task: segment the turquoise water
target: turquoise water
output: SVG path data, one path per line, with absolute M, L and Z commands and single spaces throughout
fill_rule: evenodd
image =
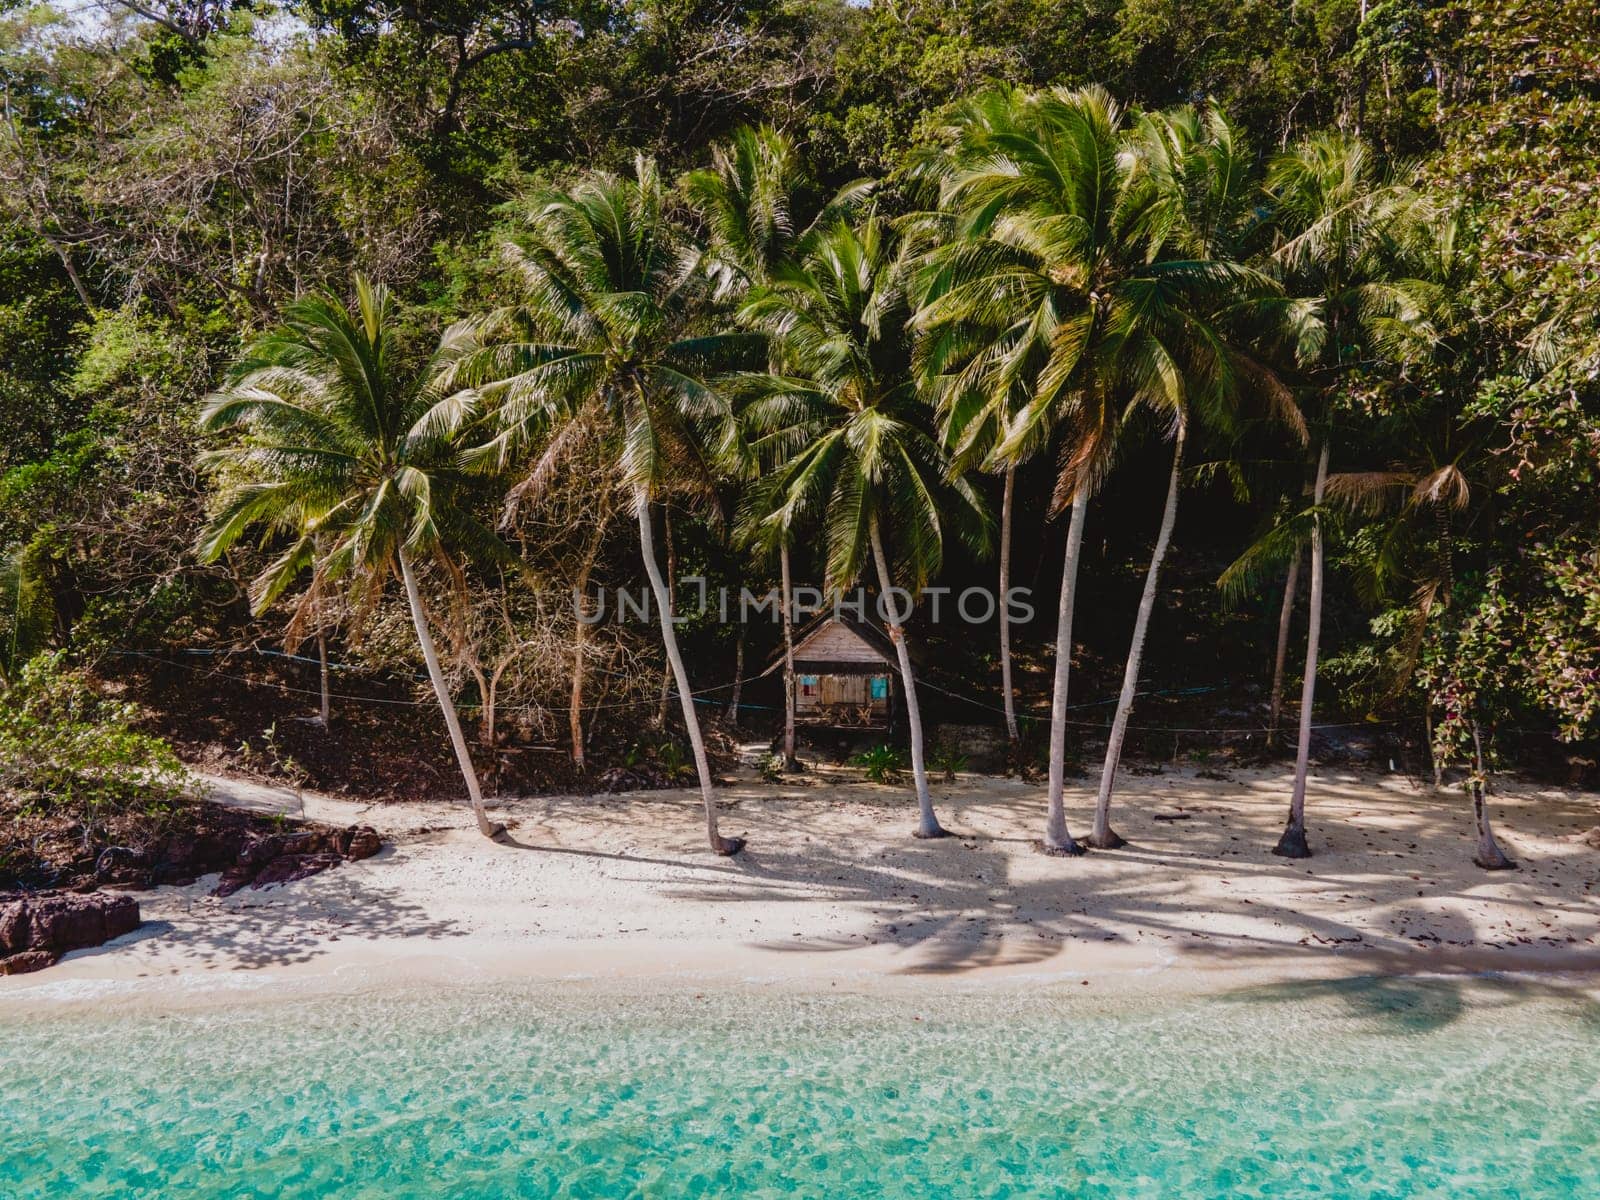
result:
M 0 1010 L 0 1195 L 7 1197 L 777 1197 L 1451 1197 L 1600 1197 L 1600 1016 L 1593 1002 L 1557 986 L 1421 979 L 1282 986 L 1165 1003 L 1098 1000 L 1081 987 L 907 998 L 726 992 L 646 998 L 570 986 L 396 992 L 154 1015 L 114 1012 L 22 1017 Z

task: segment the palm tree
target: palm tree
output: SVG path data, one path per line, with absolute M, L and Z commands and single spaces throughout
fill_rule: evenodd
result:
M 659 616 L 662 637 L 698 773 L 709 845 L 719 855 L 736 855 L 744 842 L 720 835 L 709 766 L 690 681 L 677 643 L 669 598 L 655 553 L 650 504 L 666 485 L 709 487 L 713 459 L 737 432 L 728 403 L 702 376 L 752 343 L 749 336 L 715 330 L 696 332 L 688 328 L 688 289 L 697 275 L 683 269 L 687 248 L 665 213 L 667 193 L 652 159 L 640 157 L 631 178 L 595 171 L 569 190 L 541 189 L 528 201 L 525 233 L 503 245 L 506 262 L 521 281 L 522 303 L 458 324 L 446 333 L 436 385 L 447 395 L 430 414 L 427 427 L 452 430 L 480 424 L 491 437 L 467 455 L 469 465 L 501 467 L 529 447 L 540 447 L 527 472 L 532 483 L 547 477 L 571 444 L 594 432 L 605 439 L 613 469 L 632 497 L 643 560 Z
M 1277 377 L 1248 354 L 1241 327 L 1276 290 L 1244 263 L 1255 194 L 1246 146 L 1219 110 L 1178 109 L 1142 117 L 1128 147 L 1125 189 L 1135 197 L 1128 206 L 1140 216 L 1152 271 L 1160 287 L 1133 294 L 1127 344 L 1112 343 L 1116 356 L 1132 355 L 1117 365 L 1136 382 L 1130 396 L 1158 412 L 1169 413 L 1177 429 L 1162 520 L 1145 579 L 1100 780 L 1090 845 L 1113 849 L 1125 843 L 1109 824 L 1110 805 L 1128 722 L 1136 695 L 1143 650 L 1163 564 L 1175 523 L 1186 439 L 1192 412 L 1225 430 L 1234 427 L 1233 404 L 1247 388 L 1266 401 L 1268 414 L 1303 432 L 1299 411 Z M 1137 389 L 1157 380 L 1160 386 L 1141 395 Z M 1170 268 L 1177 279 L 1160 278 Z
M 876 188 L 876 181 L 864 179 L 851 182 L 824 200 L 800 152 L 789 137 L 770 125 L 738 127 L 726 142 L 713 146 L 711 167 L 686 173 L 682 183 L 691 205 L 705 225 L 707 236 L 701 266 L 715 285 L 715 298 L 741 301 L 752 288 L 769 283 L 776 271 L 795 265 L 823 232 L 853 215 Z
M 742 303 L 752 288 L 769 284 L 776 271 L 792 269 L 823 232 L 858 209 L 876 185 L 871 179 L 847 185 L 825 202 L 791 138 L 769 125 L 737 128 L 727 142 L 713 147 L 711 167 L 685 174 L 683 185 L 709 236 L 701 267 L 713 282 L 716 299 Z M 797 768 L 791 553 L 795 531 L 786 524 L 756 526 L 746 523 L 740 535 L 747 545 L 776 552 L 779 562 L 785 705 L 783 757 L 786 769 Z M 760 470 L 759 455 L 746 455 L 741 474 Z M 758 501 L 745 510 L 759 512 L 765 507 Z M 782 372 L 778 363 L 771 362 L 771 371 Z M 774 439 L 767 438 L 765 448 L 771 451 Z M 743 649 L 742 630 L 737 649 Z
M 213 463 L 235 474 L 198 543 L 202 559 L 213 562 L 254 526 L 291 540 L 255 581 L 250 595 L 255 612 L 265 611 L 307 568 L 322 582 L 345 580 L 369 603 L 397 565 L 420 648 L 466 785 L 480 832 L 491 838 L 503 831 L 487 817 L 479 782 L 435 648 L 413 566 L 418 555 L 443 556 L 451 545 L 505 556 L 497 541 L 455 504 L 459 481 L 452 444 L 417 425 L 431 402 L 425 391 L 400 379 L 394 305 L 387 290 L 357 277 L 354 310 L 327 296 L 297 301 L 285 310 L 283 327 L 258 339 L 234 368 L 226 385 L 208 398 L 201 416 L 202 429 L 243 433 L 240 444 L 210 456 Z
M 915 280 L 918 375 L 937 410 L 941 440 L 952 471 L 988 470 L 1002 475 L 997 577 L 999 641 L 1003 713 L 1013 757 L 1019 753 L 1020 734 L 1016 714 L 1009 606 L 1016 469 L 1041 446 L 1014 447 L 1007 455 L 998 452 L 1017 408 L 1026 403 L 1028 383 L 1026 345 L 1017 345 L 1017 327 L 1036 315 L 1037 296 L 1009 294 L 1003 286 L 968 290 L 956 299 L 944 300 L 950 291 L 978 280 L 1001 283 L 989 276 L 990 260 L 981 257 L 990 214 L 963 211 L 964 189 L 972 184 L 976 172 L 1004 151 L 1005 142 L 1028 138 L 1022 126 L 1030 107 L 1026 94 L 998 89 L 958 104 L 945 126 L 939 143 L 914 161 L 912 177 L 937 185 L 939 211 L 916 214 L 905 223 L 916 245 L 927 245 Z M 1065 618 L 1070 628 L 1070 587 Z
M 955 166 L 941 174 L 942 207 L 957 214 L 955 235 L 925 261 L 918 326 L 942 342 L 937 355 L 955 365 L 942 394 L 968 409 L 962 427 L 1003 429 L 988 458 L 1012 463 L 1048 444 L 1058 428 L 1068 431 L 1056 502 L 1072 504 L 1059 614 L 1045 850 L 1051 854 L 1082 852 L 1066 830 L 1063 807 L 1066 705 L 1076 573 L 1087 503 L 1114 447 L 1126 406 L 1163 413 L 1177 436 L 1168 502 L 1147 579 L 1097 803 L 1094 845 L 1119 844 L 1108 823 L 1109 803 L 1162 558 L 1171 532 L 1189 410 L 1219 409 L 1243 375 L 1270 376 L 1227 343 L 1215 318 L 1227 303 L 1272 290 L 1265 278 L 1218 252 L 1239 223 L 1245 174 L 1234 133 L 1215 112 L 1202 119 L 1188 110 L 1146 119 L 1131 132 L 1118 105 L 1100 88 L 1032 94 L 996 93 L 957 109 Z
M 1273 853 L 1297 859 L 1310 856 L 1304 816 L 1319 647 L 1325 550 L 1321 509 L 1331 454 L 1332 412 L 1340 386 L 1362 359 L 1365 348 L 1408 321 L 1421 318 L 1415 291 L 1399 268 L 1397 247 L 1416 202 L 1410 192 L 1381 180 L 1365 146 L 1357 139 L 1337 132 L 1315 135 L 1273 161 L 1268 170 L 1267 191 L 1283 238 L 1272 255 L 1294 295 L 1313 299 L 1298 306 L 1294 326 L 1297 355 L 1323 399 L 1310 532 L 1310 588 L 1307 642 L 1293 788 L 1286 825 Z
M 794 453 L 774 472 L 765 492 L 771 501 L 765 524 L 783 530 L 811 518 L 825 518 L 828 585 L 838 591 L 851 585 L 871 563 L 902 679 L 919 816 L 915 837 L 945 837 L 932 804 L 925 763 L 923 731 L 913 666 L 896 594 L 916 593 L 939 567 L 946 539 L 952 535 L 978 550 L 986 543 L 988 525 L 978 496 L 962 479 L 948 480 L 938 445 L 923 425 L 925 414 L 911 377 L 903 264 L 896 257 L 893 236 L 881 220 L 871 217 L 857 225 L 839 224 L 820 236 L 801 266 L 780 271 L 772 283 L 753 291 L 740 317 L 778 342 L 778 361 L 793 372 L 745 384 L 760 393 L 747 410 L 755 429 L 794 437 Z

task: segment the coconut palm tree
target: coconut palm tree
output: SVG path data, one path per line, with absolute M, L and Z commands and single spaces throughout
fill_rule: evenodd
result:
M 1111 455 L 1126 411 L 1140 407 L 1163 416 L 1176 437 L 1166 510 L 1146 584 L 1102 778 L 1092 844 L 1120 844 L 1109 824 L 1109 803 L 1161 563 L 1175 517 L 1184 442 L 1191 410 L 1219 411 L 1247 374 L 1271 383 L 1270 374 L 1228 342 L 1218 316 L 1228 305 L 1272 292 L 1270 282 L 1223 252 L 1240 225 L 1247 174 L 1236 136 L 1219 114 L 1185 111 L 1145 118 L 1133 130 L 1107 92 L 1093 88 L 1035 94 L 995 93 L 958 108 L 952 131 L 955 165 L 940 175 L 942 209 L 955 212 L 955 235 L 924 260 L 918 326 L 941 343 L 936 355 L 949 365 L 943 395 L 962 430 L 1000 429 L 988 459 L 1015 463 L 1067 430 L 1056 501 L 1072 505 L 1059 615 L 1045 853 L 1082 852 L 1066 830 L 1063 807 L 1066 703 L 1078 551 L 1088 500 Z
M 1307 647 L 1303 677 L 1294 780 L 1286 825 L 1273 853 L 1294 859 L 1311 856 L 1305 825 L 1305 804 L 1319 647 L 1325 552 L 1321 507 L 1327 484 L 1334 410 L 1340 388 L 1372 347 L 1407 323 L 1422 320 L 1416 287 L 1403 269 L 1399 250 L 1419 203 L 1415 195 L 1382 179 L 1362 141 L 1339 133 L 1316 134 L 1271 162 L 1265 186 L 1281 236 L 1272 256 L 1292 295 L 1303 298 L 1294 326 L 1296 355 L 1322 399 L 1309 541 L 1310 583 Z
M 759 393 L 746 411 L 757 431 L 789 434 L 794 453 L 774 471 L 764 493 L 771 500 L 765 523 L 781 529 L 820 519 L 826 532 L 828 586 L 838 591 L 852 585 L 871 564 L 902 679 L 919 816 L 915 837 L 945 837 L 932 804 L 925 763 L 923 728 L 900 596 L 917 593 L 941 563 L 946 540 L 952 536 L 979 550 L 987 543 L 987 520 L 978 496 L 963 479 L 948 480 L 939 447 L 924 425 L 927 414 L 911 378 L 904 268 L 888 226 L 874 216 L 854 225 L 840 223 L 819 237 L 801 266 L 778 272 L 771 284 L 752 291 L 740 318 L 780 343 L 779 361 L 794 372 L 745 384 Z
M 737 128 L 726 142 L 713 146 L 711 167 L 686 173 L 682 183 L 691 205 L 706 227 L 706 244 L 700 266 L 715 283 L 715 298 L 741 301 L 752 288 L 768 283 L 778 269 L 795 265 L 824 231 L 855 214 L 876 188 L 876 180 L 862 179 L 846 185 L 825 199 L 796 146 L 788 136 L 770 125 Z
M 353 310 L 329 296 L 303 299 L 285 309 L 283 326 L 257 340 L 232 370 L 225 386 L 207 398 L 201 417 L 202 429 L 242 434 L 237 443 L 210 456 L 230 481 L 197 546 L 202 559 L 214 561 L 253 527 L 288 539 L 288 545 L 260 574 L 250 591 L 254 611 L 264 611 L 307 569 L 313 570 L 317 588 L 343 580 L 368 603 L 398 567 L 419 645 L 465 782 L 480 832 L 492 838 L 503 830 L 486 815 L 481 788 L 439 661 L 414 569 L 418 556 L 443 556 L 454 547 L 509 558 L 509 552 L 455 503 L 460 486 L 455 447 L 435 433 L 415 427 L 430 405 L 429 394 L 401 376 L 393 301 L 385 288 L 357 277 Z
M 686 174 L 682 184 L 708 235 L 701 266 L 713 283 L 715 299 L 742 303 L 752 288 L 770 283 L 776 270 L 794 268 L 821 233 L 860 208 L 875 186 L 875 180 L 861 180 L 845 186 L 825 202 L 793 140 L 772 126 L 737 128 L 727 142 L 713 147 L 711 167 Z M 797 768 L 791 553 L 795 531 L 786 524 L 762 524 L 743 523 L 739 535 L 746 545 L 775 553 L 779 562 L 785 705 L 783 756 L 786 769 Z M 746 454 L 732 472 L 740 477 L 761 469 L 760 454 Z M 781 451 L 782 436 L 768 432 L 760 449 Z M 766 512 L 760 500 L 743 506 L 746 512 Z M 768 363 L 773 373 L 783 372 L 777 361 Z
M 1001 88 L 957 104 L 936 144 L 912 162 L 912 178 L 936 187 L 938 210 L 913 215 L 905 224 L 912 245 L 925 246 L 913 284 L 919 382 L 936 408 L 941 439 L 952 471 L 986 470 L 1002 476 L 997 576 L 999 649 L 1003 713 L 1013 756 L 1019 752 L 1020 734 L 1016 715 L 1009 605 L 1016 469 L 1040 446 L 1030 445 L 1003 456 L 996 452 L 1018 407 L 1026 402 L 1030 380 L 1025 354 L 1018 353 L 1017 329 L 1036 314 L 1037 297 L 1010 292 L 1001 280 L 989 277 L 990 260 L 981 257 L 992 213 L 966 210 L 962 184 L 972 184 L 976 171 L 1004 152 L 1006 142 L 1026 142 L 1030 101 L 1025 93 Z M 998 286 L 970 289 L 958 299 L 944 300 L 950 290 L 977 280 Z
M 725 451 L 737 428 L 725 398 L 705 381 L 707 372 L 758 342 L 746 334 L 689 328 L 689 291 L 699 274 L 683 269 L 690 250 L 666 214 L 667 193 L 653 160 L 640 156 L 631 178 L 592 172 L 569 190 L 543 189 L 528 198 L 523 232 L 502 245 L 507 266 L 520 280 L 521 302 L 451 328 L 443 341 L 437 387 L 444 396 L 424 424 L 440 430 L 482 429 L 487 439 L 466 455 L 468 466 L 501 468 L 531 449 L 526 479 L 535 485 L 558 465 L 569 444 L 596 433 L 605 440 L 616 476 L 632 497 L 643 558 L 700 783 L 708 842 L 718 855 L 736 855 L 744 840 L 720 835 L 707 755 L 690 682 L 677 642 L 668 594 L 657 560 L 649 506 L 670 481 L 677 492 L 696 485 L 709 494 L 713 458 Z
M 1288 390 L 1249 351 L 1248 327 L 1278 291 L 1262 275 L 1245 265 L 1256 193 L 1243 140 L 1217 108 L 1201 113 L 1189 107 L 1141 116 L 1124 159 L 1131 210 L 1140 212 L 1152 272 L 1162 290 L 1150 289 L 1129 307 L 1139 315 L 1127 343 L 1113 345 L 1121 369 L 1138 381 L 1159 380 L 1159 390 L 1133 391 L 1132 398 L 1159 413 L 1168 413 L 1175 426 L 1173 460 L 1160 527 L 1146 575 L 1100 779 L 1090 846 L 1115 849 L 1124 841 L 1110 826 L 1110 805 L 1162 567 L 1175 524 L 1186 439 L 1193 416 L 1226 433 L 1236 428 L 1236 404 L 1247 392 L 1263 401 L 1264 415 L 1287 423 L 1303 436 L 1304 424 Z M 1175 281 L 1160 278 L 1169 268 L 1177 273 Z

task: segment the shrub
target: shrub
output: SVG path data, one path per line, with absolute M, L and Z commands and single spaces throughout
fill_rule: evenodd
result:
M 81 823 L 85 844 L 110 813 L 136 808 L 156 816 L 167 812 L 189 791 L 191 777 L 165 740 L 133 729 L 137 706 L 103 696 L 85 671 L 68 666 L 60 653 L 39 655 L 27 662 L 0 699 L 0 791 L 27 811 L 63 815 Z
M 928 765 L 931 770 L 942 773 L 945 782 L 955 782 L 957 773 L 966 769 L 969 762 L 968 756 L 959 752 L 956 748 L 941 741 L 933 747 L 928 757 Z
M 864 751 L 856 756 L 852 761 L 855 765 L 863 767 L 867 780 L 878 783 L 888 783 L 896 781 L 907 765 L 904 754 L 898 749 L 887 744 L 879 744 Z
M 758 770 L 764 782 L 773 783 L 782 782 L 785 764 L 782 755 L 776 752 L 769 752 L 760 759 L 757 765 Z

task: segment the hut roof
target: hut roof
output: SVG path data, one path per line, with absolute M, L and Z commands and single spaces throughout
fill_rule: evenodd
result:
M 797 670 L 827 674 L 883 674 L 886 667 L 897 669 L 896 649 L 886 630 L 870 620 L 826 613 L 796 632 L 794 650 L 795 666 Z M 762 674 L 767 675 L 782 667 L 784 657 L 781 649 Z

